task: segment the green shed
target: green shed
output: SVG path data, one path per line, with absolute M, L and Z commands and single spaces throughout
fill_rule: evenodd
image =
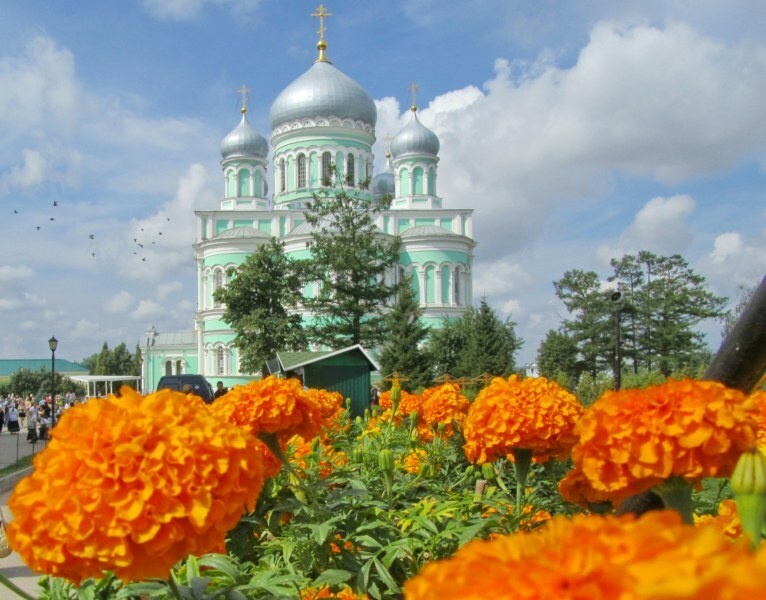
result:
M 359 344 L 339 350 L 311 352 L 278 352 L 279 371 L 287 377 L 298 376 L 307 387 L 337 391 L 346 399 L 350 399 L 352 417 L 361 416 L 370 405 L 371 372 L 380 368 L 373 358 Z

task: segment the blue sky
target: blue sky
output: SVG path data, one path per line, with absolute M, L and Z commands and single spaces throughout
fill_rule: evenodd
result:
M 378 105 L 376 164 L 382 166 L 385 134 L 395 134 L 407 120 L 408 84 L 418 82 L 421 120 L 441 137 L 439 192 L 448 208 L 475 208 L 474 300 L 484 295 L 500 314 L 512 318 L 526 343 L 518 360 L 531 361 L 545 332 L 558 326 L 563 311 L 551 283 L 571 268 L 594 269 L 606 278 L 610 258 L 645 249 L 662 254 L 680 253 L 707 279 L 713 292 L 736 299 L 739 286 L 756 286 L 766 273 L 766 4 L 758 0 L 736 2 L 669 0 L 637 1 L 471 0 L 455 3 L 440 0 L 328 1 L 328 55 L 335 65 L 365 88 Z M 59 356 L 75 361 L 123 340 L 132 348 L 152 324 L 164 332 L 191 330 L 196 301 L 195 267 L 191 247 L 195 237 L 194 209 L 216 209 L 223 188 L 218 144 L 239 121 L 237 89 L 244 81 L 251 90 L 249 120 L 268 138 L 269 105 L 283 88 L 310 67 L 315 54 L 317 0 L 124 0 L 120 2 L 5 0 L 0 16 L 0 357 L 46 357 L 49 335 L 59 338 Z M 720 342 L 717 323 L 705 326 L 713 348 Z

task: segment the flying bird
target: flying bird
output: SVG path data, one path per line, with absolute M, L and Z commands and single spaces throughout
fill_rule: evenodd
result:
M 54 200 L 53 202 L 53 206 L 56 207 L 58 206 L 58 202 Z
M 41 226 L 38 226 L 36 227 L 38 231 L 39 230 L 41 229 Z
M 90 234 L 89 237 L 90 239 L 94 239 L 94 234 Z
M 144 246 L 144 245 L 140 243 L 138 244 L 142 249 Z
M 158 235 L 163 235 L 162 232 L 159 232 Z
M 141 259 L 143 260 L 141 261 L 144 261 L 145 263 L 146 259 L 145 257 Z
M 169 222 L 170 221 L 170 217 L 167 217 L 167 221 Z
M 95 252 L 93 252 L 91 253 L 94 258 L 95 256 Z
M 14 214 L 19 214 L 18 211 L 19 210 L 14 209 Z
M 52 217 L 51 216 L 49 220 L 52 221 L 53 221 L 56 219 Z

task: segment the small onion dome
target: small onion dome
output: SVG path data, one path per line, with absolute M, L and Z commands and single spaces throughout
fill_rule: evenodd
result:
M 349 118 L 353 120 L 360 120 L 374 127 L 377 119 L 377 111 L 373 100 L 361 86 L 328 62 L 318 61 L 313 64 L 311 68 L 286 87 L 273 102 L 270 112 L 270 121 L 272 129 L 283 123 L 299 120 L 306 118 L 327 117 Z
M 391 143 L 391 152 L 394 157 L 398 157 L 406 154 L 423 154 L 436 156 L 440 148 L 440 143 L 436 134 L 422 124 L 417 117 L 417 107 L 412 106 L 412 119 L 393 139 Z
M 372 183 L 372 188 L 373 198 L 379 198 L 388 195 L 395 196 L 395 178 L 391 162 L 391 156 L 388 152 L 387 157 L 386 167 L 384 171 L 374 176 Z
M 221 144 L 221 154 L 223 159 L 242 157 L 253 157 L 266 158 L 268 151 L 268 141 L 261 135 L 257 131 L 248 121 L 246 117 L 246 109 L 242 109 L 242 118 L 238 126 L 225 136 Z

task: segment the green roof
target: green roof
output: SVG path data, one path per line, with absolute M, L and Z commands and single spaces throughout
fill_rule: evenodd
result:
M 0 377 L 5 376 L 9 376 L 22 369 L 26 369 L 30 371 L 37 371 L 41 369 L 49 371 L 51 366 L 51 360 L 49 359 L 0 359 Z M 80 364 L 63 359 L 55 358 L 55 369 L 57 373 L 86 375 L 89 373 L 88 369 Z
M 371 356 L 363 349 L 361 345 L 357 344 L 349 347 L 338 350 L 326 351 L 321 351 L 277 352 L 277 358 L 284 372 L 289 371 L 299 367 L 318 362 L 325 358 L 341 355 L 349 352 L 358 351 L 370 365 L 373 370 L 379 370 L 379 366 Z

